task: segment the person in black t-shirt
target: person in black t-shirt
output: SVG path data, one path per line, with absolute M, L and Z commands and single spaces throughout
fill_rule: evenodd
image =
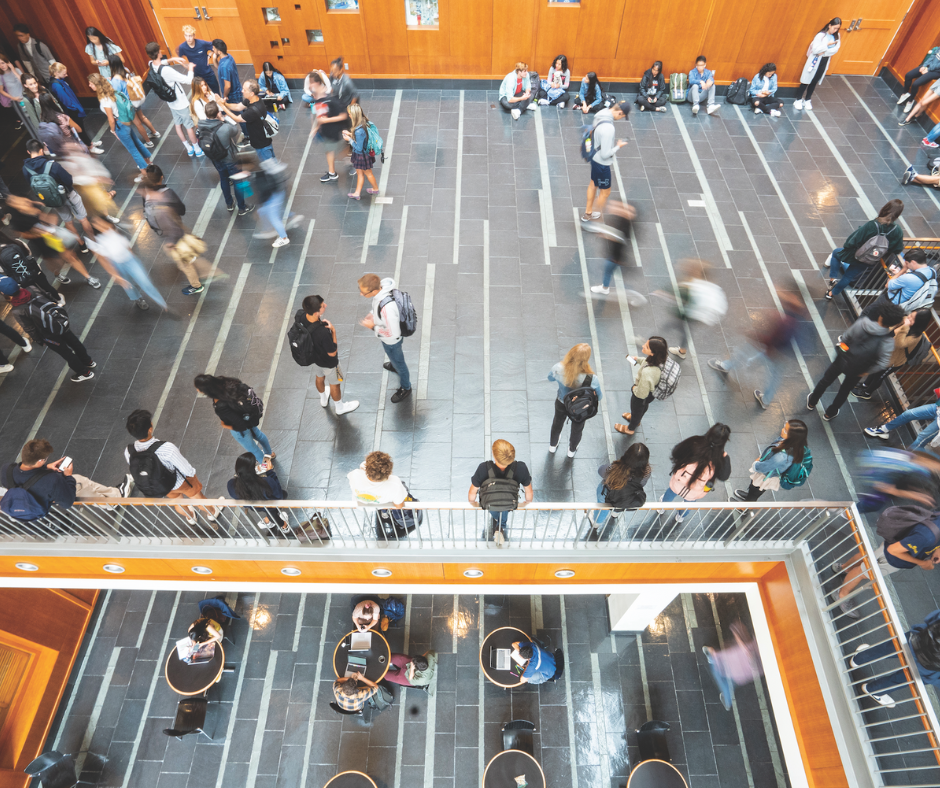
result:
M 349 120 L 347 111 L 338 95 L 329 94 L 321 76 L 315 72 L 310 75 L 310 83 L 315 101 L 313 107 L 313 123 L 311 133 L 324 151 L 329 171 L 319 179 L 325 183 L 339 179 L 335 169 L 335 161 L 336 153 L 345 149 L 347 144 L 342 135 L 343 130 L 349 128 Z
M 524 488 L 525 500 L 518 505 L 522 507 L 533 500 L 532 477 L 525 463 L 515 460 L 515 450 L 512 444 L 503 439 L 497 439 L 492 446 L 493 463 L 481 462 L 471 478 L 471 484 L 468 494 L 468 501 L 474 505 L 480 505 L 477 501 L 478 491 L 488 477 L 491 466 L 496 478 L 505 480 L 511 470 L 514 481 Z M 491 511 L 494 529 L 494 540 L 499 547 L 507 540 L 505 531 L 510 511 Z
M 266 136 L 263 121 L 267 113 L 266 107 L 260 96 L 260 90 L 257 80 L 249 79 L 242 84 L 243 102 L 229 105 L 216 96 L 216 102 L 225 113 L 235 121 L 243 124 L 248 138 L 260 161 L 275 158 L 272 139 Z
M 315 384 L 320 396 L 321 406 L 327 407 L 332 396 L 336 415 L 342 415 L 358 408 L 359 401 L 342 402 L 341 386 L 343 375 L 338 359 L 335 327 L 323 316 L 327 305 L 320 295 L 311 295 L 304 298 L 301 309 L 295 315 L 295 322 L 303 326 L 310 336 L 314 351 L 313 367 L 315 374 Z M 325 389 L 328 382 L 329 390 Z

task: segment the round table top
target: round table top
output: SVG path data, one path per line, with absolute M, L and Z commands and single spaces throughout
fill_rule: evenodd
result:
M 224 650 L 221 643 L 216 642 L 214 656 L 206 662 L 188 664 L 179 659 L 175 645 L 168 656 L 165 668 L 165 676 L 170 687 L 177 693 L 184 696 L 192 696 L 202 694 L 218 681 L 222 673 L 225 662 Z
M 372 629 L 373 636 L 370 650 L 354 652 L 368 661 L 363 676 L 376 684 L 384 678 L 389 668 L 391 653 L 389 644 L 380 631 Z M 357 632 L 353 631 L 343 637 L 334 650 L 333 661 L 334 671 L 337 677 L 345 676 L 348 660 L 350 637 Z
M 682 775 L 671 763 L 656 759 L 652 759 L 641 762 L 633 769 L 627 784 L 627 788 L 687 788 L 687 784 Z
M 504 750 L 490 760 L 485 769 L 482 782 L 483 788 L 505 788 L 516 785 L 514 777 L 524 775 L 529 788 L 545 788 L 546 784 L 545 776 L 539 763 L 532 755 L 520 750 Z
M 489 651 L 491 647 L 512 649 L 512 643 L 521 640 L 531 641 L 530 636 L 520 629 L 513 627 L 503 627 L 492 631 L 484 638 L 480 651 L 480 663 L 485 676 L 493 683 L 500 687 L 509 688 L 521 686 L 524 682 L 514 674 L 507 671 L 497 671 L 491 668 L 489 662 Z
M 323 788 L 377 788 L 376 783 L 366 774 L 356 771 L 346 771 L 334 776 Z

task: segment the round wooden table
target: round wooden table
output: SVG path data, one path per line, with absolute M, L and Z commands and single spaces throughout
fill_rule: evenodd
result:
M 512 627 L 503 627 L 493 631 L 486 636 L 481 646 L 480 653 L 480 664 L 485 675 L 492 683 L 504 688 L 514 688 L 522 685 L 521 677 L 509 671 L 498 671 L 490 667 L 490 660 L 489 655 L 491 647 L 512 649 L 512 643 L 520 640 L 531 641 L 530 637 L 522 630 Z
M 483 788 L 506 788 L 516 785 L 514 777 L 524 775 L 528 784 L 528 788 L 545 788 L 546 784 L 545 776 L 540 765 L 533 756 L 520 750 L 504 750 L 490 760 L 485 769 L 482 782 Z
M 688 788 L 682 774 L 671 764 L 665 761 L 654 759 L 641 762 L 633 769 L 628 781 L 627 788 Z
M 218 681 L 224 668 L 225 660 L 224 650 L 221 643 L 216 642 L 214 656 L 209 661 L 190 664 L 186 663 L 179 659 L 175 645 L 168 656 L 165 668 L 166 679 L 171 689 L 182 696 L 193 696 L 203 694 L 214 684 Z
M 353 652 L 358 656 L 364 657 L 367 662 L 363 676 L 376 684 L 384 678 L 389 668 L 391 652 L 389 644 L 381 633 L 372 629 L 372 642 L 370 650 Z M 337 677 L 344 677 L 347 669 L 349 650 L 352 635 L 357 632 L 350 632 L 338 643 L 334 651 L 333 660 L 334 671 Z
M 375 782 L 366 774 L 356 771 L 347 771 L 338 774 L 328 781 L 324 788 L 377 788 Z

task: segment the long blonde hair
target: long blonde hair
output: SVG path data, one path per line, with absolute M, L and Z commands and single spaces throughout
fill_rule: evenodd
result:
M 582 374 L 589 375 L 593 375 L 594 371 L 588 362 L 592 352 L 590 345 L 586 343 L 581 343 L 572 347 L 561 362 L 562 368 L 563 384 L 570 389 L 578 376 Z
M 99 73 L 95 73 L 88 76 L 88 80 L 95 88 L 98 100 L 107 99 L 115 100 L 115 92 L 113 87 L 107 79 Z
M 360 127 L 366 127 L 369 121 L 366 115 L 358 104 L 352 104 L 346 109 L 352 125 L 352 131 Z

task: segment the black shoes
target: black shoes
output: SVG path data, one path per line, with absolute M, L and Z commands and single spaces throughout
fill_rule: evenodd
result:
M 393 365 L 389 362 L 388 361 L 384 363 L 383 364 L 383 368 L 388 371 L 397 374 L 395 369 Z
M 407 398 L 411 395 L 412 391 L 411 389 L 400 388 L 391 396 L 391 402 L 396 404 L 402 401 Z

